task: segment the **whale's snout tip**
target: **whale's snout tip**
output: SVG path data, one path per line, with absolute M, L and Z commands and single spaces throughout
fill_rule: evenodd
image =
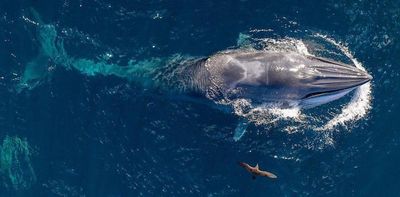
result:
M 319 64 L 317 68 L 319 76 L 316 80 L 312 82 L 314 85 L 331 90 L 331 91 L 336 90 L 340 90 L 352 88 L 362 85 L 369 82 L 374 78 L 364 70 L 350 65 L 342 64 Z
M 371 81 L 373 78 L 370 74 L 365 71 L 362 71 L 360 69 L 357 75 L 358 75 L 358 76 L 356 81 L 359 81 L 355 83 L 358 85 L 356 86 L 360 86 Z
M 361 75 L 360 80 L 362 83 L 360 84 L 363 84 L 371 81 L 373 78 L 369 73 L 363 71 Z
M 369 82 L 370 81 L 373 79 L 372 75 L 371 75 L 367 73 L 366 74 Z

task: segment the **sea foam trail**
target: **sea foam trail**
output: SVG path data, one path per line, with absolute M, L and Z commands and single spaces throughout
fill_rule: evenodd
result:
M 25 89 L 32 89 L 42 82 L 51 72 L 55 66 L 61 66 L 67 69 L 74 69 L 85 75 L 90 76 L 100 75 L 107 76 L 116 76 L 131 81 L 136 81 L 145 86 L 149 86 L 153 84 L 155 80 L 153 77 L 159 74 L 160 65 L 164 65 L 168 62 L 178 61 L 183 56 L 177 55 L 166 58 L 153 58 L 141 61 L 131 60 L 124 66 L 119 65 L 108 62 L 107 59 L 101 58 L 97 60 L 93 60 L 84 58 L 76 58 L 67 53 L 64 46 L 64 40 L 59 36 L 55 25 L 45 23 L 35 9 L 31 8 L 27 14 L 28 15 L 21 18 L 29 24 L 33 25 L 36 31 L 35 34 L 39 49 L 37 56 L 27 63 L 24 71 L 20 80 L 20 83 L 17 87 L 17 91 L 21 91 Z
M 57 31 L 55 26 L 50 24 L 44 24 L 41 22 L 34 22 L 37 27 L 36 36 L 39 48 L 37 56 L 27 63 L 21 79 L 20 83 L 17 87 L 18 92 L 24 89 L 32 89 L 42 82 L 51 72 L 56 66 L 60 66 L 66 69 L 73 69 L 78 71 L 82 74 L 88 76 L 95 76 L 99 75 L 104 76 L 114 76 L 128 80 L 142 85 L 146 88 L 153 86 L 157 83 L 157 80 L 165 80 L 159 75 L 163 74 L 167 66 L 172 66 L 184 59 L 189 59 L 189 57 L 184 55 L 176 54 L 169 57 L 153 58 L 139 61 L 135 60 L 130 60 L 127 65 L 123 65 L 123 66 L 111 63 L 104 59 L 93 60 L 84 58 L 76 58 L 67 53 L 64 46 L 64 40 L 57 35 Z

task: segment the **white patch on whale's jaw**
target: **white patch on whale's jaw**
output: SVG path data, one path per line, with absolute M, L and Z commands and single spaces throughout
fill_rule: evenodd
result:
M 349 89 L 344 90 L 337 92 L 339 93 L 330 94 L 303 99 L 299 104 L 300 107 L 304 109 L 308 109 L 322 105 L 339 99 L 341 98 L 356 88 L 351 88 Z

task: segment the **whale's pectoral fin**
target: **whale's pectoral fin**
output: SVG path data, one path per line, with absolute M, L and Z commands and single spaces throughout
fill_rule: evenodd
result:
M 251 36 L 247 34 L 243 33 L 240 33 L 237 39 L 237 46 L 241 48 L 243 48 L 250 47 L 251 45 Z
M 236 141 L 240 140 L 242 136 L 243 136 L 247 129 L 249 123 L 247 123 L 249 122 L 243 119 L 241 119 L 238 124 L 235 130 L 233 138 L 235 142 Z

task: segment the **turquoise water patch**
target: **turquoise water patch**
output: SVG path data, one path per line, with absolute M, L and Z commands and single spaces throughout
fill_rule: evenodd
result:
M 55 27 L 52 25 L 39 25 L 37 34 L 37 38 L 39 42 L 39 52 L 36 58 L 27 63 L 26 67 L 23 74 L 20 85 L 23 87 L 34 88 L 38 84 L 45 78 L 55 65 L 62 63 L 66 64 L 70 61 L 64 49 L 63 40 L 57 40 L 57 33 Z
M 147 86 L 151 84 L 152 80 L 152 77 L 157 75 L 157 68 L 167 64 L 166 62 L 176 60 L 177 55 L 170 58 L 153 58 L 141 61 L 132 60 L 128 62 L 128 65 L 122 66 L 116 64 L 108 63 L 106 57 L 96 61 L 84 58 L 75 58 L 68 55 L 65 49 L 62 38 L 57 37 L 57 31 L 54 25 L 38 25 L 37 38 L 38 39 L 40 48 L 37 57 L 28 62 L 22 77 L 20 87 L 24 87 L 30 89 L 32 89 L 46 78 L 55 66 L 61 66 L 67 69 L 74 69 L 85 75 L 90 76 L 100 75 L 105 76 L 116 76 L 131 81 L 138 82 L 143 85 Z
M 21 82 L 19 87 L 32 89 L 46 79 L 55 67 L 60 66 L 66 69 L 73 69 L 78 71 L 82 74 L 88 76 L 114 76 L 142 85 L 144 88 L 159 87 L 170 89 L 175 87 L 175 69 L 183 62 L 194 58 L 194 57 L 177 53 L 168 57 L 155 57 L 139 61 L 132 59 L 125 65 L 119 65 L 109 62 L 109 57 L 102 55 L 99 59 L 93 60 L 85 58 L 76 58 L 70 55 L 66 52 L 63 39 L 57 35 L 57 31 L 56 26 L 49 24 L 44 25 L 39 18 L 38 21 L 36 36 L 39 43 L 39 52 L 36 58 L 27 63 Z M 39 17 L 35 11 L 37 17 Z
M 12 137 L 6 136 L 3 140 L 3 142 L 0 148 L 0 174 L 3 180 L 3 185 L 7 188 L 18 190 L 22 190 L 30 188 L 34 184 L 36 180 L 36 176 L 31 163 L 32 150 L 29 145 L 26 139 L 22 139 L 18 137 Z

